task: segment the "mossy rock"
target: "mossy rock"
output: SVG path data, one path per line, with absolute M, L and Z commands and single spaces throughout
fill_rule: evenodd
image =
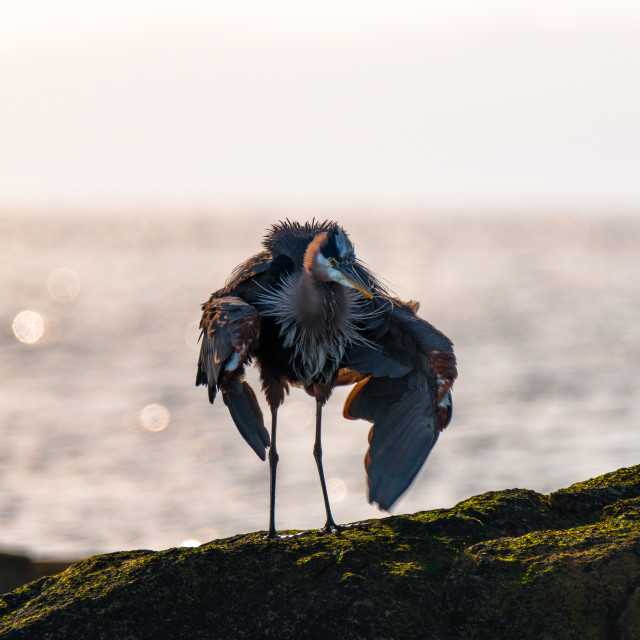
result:
M 294 638 L 298 637 L 477 639 L 640 639 L 640 465 L 581 483 L 547 496 L 528 490 L 509 490 L 478 495 L 451 508 L 363 522 L 336 535 L 313 532 L 286 532 L 282 539 L 266 540 L 263 532 L 214 541 L 196 548 L 123 552 L 98 556 L 79 562 L 56 576 L 40 579 L 0 598 L 0 639 L 98 639 Z

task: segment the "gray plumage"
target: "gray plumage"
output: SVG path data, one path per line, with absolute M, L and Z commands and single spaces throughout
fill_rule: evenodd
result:
M 273 226 L 264 241 L 264 250 L 237 267 L 226 284 L 203 304 L 202 341 L 196 384 L 207 385 L 211 403 L 219 389 L 241 434 L 262 460 L 269 448 L 271 501 L 269 535 L 275 535 L 274 511 L 277 456 L 276 443 L 277 411 L 291 385 L 304 387 L 316 400 L 317 409 L 315 453 L 327 515 L 326 530 L 338 529 L 331 515 L 322 464 L 321 435 L 321 411 L 335 385 L 356 383 L 345 405 L 344 417 L 372 421 L 369 450 L 365 462 L 369 485 L 369 500 L 388 510 L 412 482 L 451 417 L 451 387 L 457 374 L 454 353 L 449 339 L 416 315 L 417 303 L 405 303 L 392 297 L 357 258 L 346 232 L 334 222 L 300 224 L 288 221 Z M 271 435 L 270 439 L 254 392 L 243 379 L 245 366 L 253 361 L 258 366 L 265 395 L 271 411 Z

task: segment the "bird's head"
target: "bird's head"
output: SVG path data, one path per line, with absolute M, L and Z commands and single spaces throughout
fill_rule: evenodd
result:
M 315 279 L 322 282 L 335 282 L 347 287 L 353 288 L 357 290 L 369 299 L 373 298 L 373 294 L 370 289 L 370 285 L 364 282 L 355 267 L 356 263 L 354 247 L 346 234 L 341 228 L 337 227 L 317 234 L 309 244 L 304 257 L 304 269 Z

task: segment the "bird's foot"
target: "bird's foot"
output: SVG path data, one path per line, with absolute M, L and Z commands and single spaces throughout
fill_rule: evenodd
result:
M 366 529 L 369 525 L 365 522 L 357 522 L 341 525 L 336 524 L 333 520 L 326 522 L 325 526 L 319 531 L 326 533 L 338 533 L 352 529 Z
M 339 525 L 334 522 L 333 519 L 329 519 L 324 526 L 320 531 L 324 533 L 332 533 L 337 534 L 349 527 L 343 525 Z

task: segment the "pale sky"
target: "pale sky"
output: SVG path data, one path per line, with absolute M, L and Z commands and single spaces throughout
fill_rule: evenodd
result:
M 15 206 L 53 207 L 139 204 L 173 206 L 308 204 L 405 205 L 429 207 L 640 209 L 640 3 L 634 1 L 570 1 L 334 2 L 147 2 L 25 1 L 16 3 L 0 2 L 0 209 Z

